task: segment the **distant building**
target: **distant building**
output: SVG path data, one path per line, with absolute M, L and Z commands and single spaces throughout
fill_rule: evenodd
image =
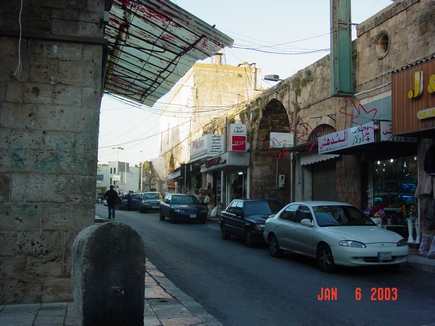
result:
M 130 167 L 129 163 L 125 162 L 117 161 L 111 161 L 106 164 L 98 164 L 97 167 L 96 190 L 96 198 L 101 198 L 108 189 L 110 185 L 114 185 L 115 189 L 120 195 L 126 193 L 131 190 L 135 192 L 140 191 L 140 172 L 139 167 Z

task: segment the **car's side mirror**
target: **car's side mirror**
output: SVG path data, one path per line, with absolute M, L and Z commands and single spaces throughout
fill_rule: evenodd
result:
M 314 226 L 314 224 L 312 220 L 308 219 L 303 219 L 299 222 L 303 225 L 310 226 Z

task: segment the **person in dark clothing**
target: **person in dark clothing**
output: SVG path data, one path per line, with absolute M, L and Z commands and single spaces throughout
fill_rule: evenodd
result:
M 127 202 L 127 211 L 130 211 L 131 207 L 132 199 L 132 191 L 129 191 L 127 195 L 126 194 Z
M 117 192 L 113 189 L 114 187 L 115 186 L 111 185 L 109 190 L 105 193 L 105 199 L 107 200 L 108 208 L 108 219 L 112 218 L 111 217 L 115 218 L 115 208 L 118 197 L 118 196 Z

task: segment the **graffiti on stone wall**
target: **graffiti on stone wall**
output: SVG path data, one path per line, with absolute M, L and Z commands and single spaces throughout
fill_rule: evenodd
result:
M 298 143 L 302 144 L 305 143 L 307 144 L 307 151 L 312 151 L 316 147 L 317 143 L 317 138 L 321 135 L 322 127 L 320 126 L 314 128 L 308 123 L 304 122 L 302 118 L 298 117 L 295 122 L 295 124 L 290 126 L 290 132 L 293 132 L 298 140 Z M 310 143 L 309 140 L 314 140 Z
M 370 131 L 365 124 L 371 121 L 375 121 L 375 118 L 378 113 L 378 108 L 372 108 L 368 110 L 361 104 L 356 105 L 351 97 L 344 98 L 344 106 L 340 107 L 339 113 L 344 115 L 348 117 L 351 124 L 358 127 L 362 134 L 360 135 L 363 137 L 367 136 Z M 377 124 L 373 124 L 373 129 L 376 130 L 379 128 Z M 349 106 L 351 113 L 346 112 Z M 365 128 L 362 126 L 365 125 Z

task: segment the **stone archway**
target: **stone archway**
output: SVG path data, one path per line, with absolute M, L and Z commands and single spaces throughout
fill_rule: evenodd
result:
M 251 198 L 272 198 L 280 200 L 283 204 L 288 203 L 290 199 L 290 154 L 287 150 L 270 148 L 270 132 L 290 133 L 290 124 L 287 112 L 283 104 L 279 101 L 275 99 L 271 99 L 263 109 L 261 118 L 258 125 L 255 148 L 251 156 Z M 278 176 L 284 176 L 283 178 L 287 180 L 282 188 L 278 188 Z

